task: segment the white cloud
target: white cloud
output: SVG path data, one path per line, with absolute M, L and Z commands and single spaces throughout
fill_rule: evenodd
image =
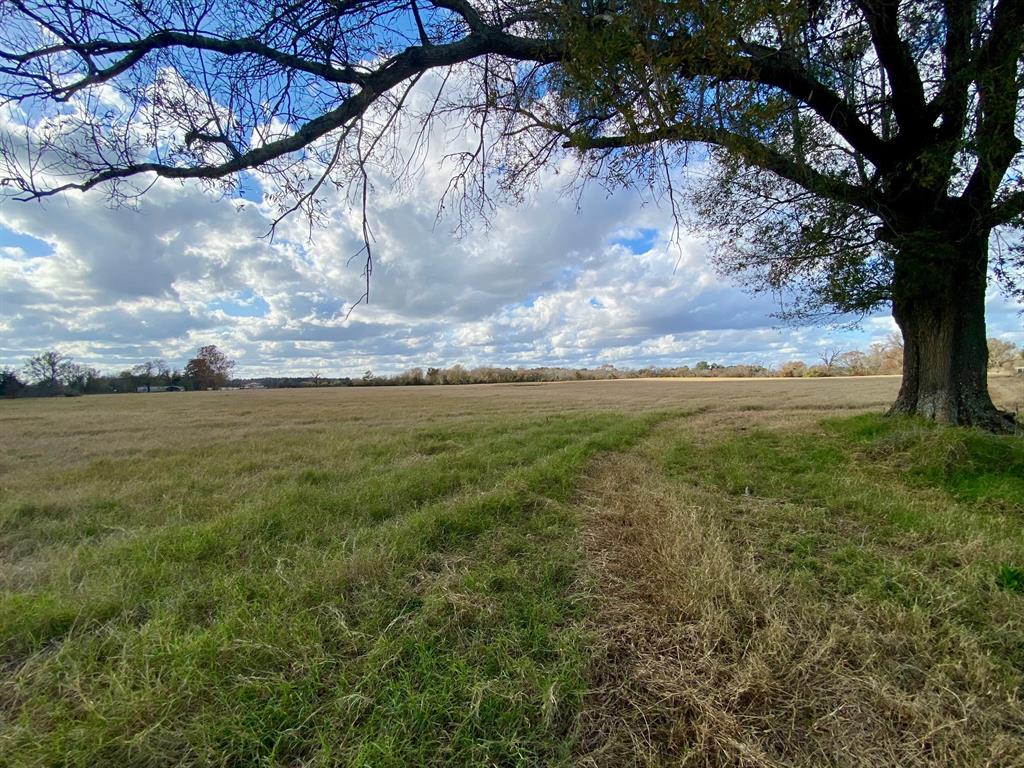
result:
M 445 142 L 435 138 L 423 159 L 424 169 L 413 184 L 393 185 L 383 174 L 375 177 L 371 213 L 375 260 L 370 304 L 344 317 L 363 289 L 359 259 L 348 262 L 361 246 L 359 217 L 342 193 L 327 192 L 323 212 L 330 226 L 310 231 L 301 215 L 285 220 L 271 240 L 267 235 L 273 213 L 263 204 L 219 197 L 196 186 L 159 181 L 132 209 L 109 207 L 101 193 L 71 194 L 41 203 L 0 202 L 0 351 L 0 363 L 16 364 L 38 350 L 56 345 L 84 362 L 115 370 L 157 355 L 179 365 L 201 344 L 216 342 L 237 358 L 242 374 L 323 372 L 337 375 L 395 371 L 415 365 L 462 364 L 620 366 L 692 364 L 698 360 L 775 362 L 796 357 L 812 359 L 820 348 L 863 346 L 892 332 L 891 318 L 869 318 L 861 331 L 841 333 L 821 328 L 777 328 L 770 299 L 750 296 L 716 278 L 699 238 L 686 238 L 678 250 L 665 240 L 672 227 L 669 214 L 627 192 L 609 194 L 595 185 L 578 198 L 564 194 L 563 179 L 573 170 L 566 166 L 548 171 L 525 202 L 495 209 L 490 224 L 456 237 L 453 220 L 435 216 L 450 176 L 440 163 Z M 988 307 L 992 332 L 1023 342 L 1018 311 L 993 292 Z M 253 174 L 252 182 L 268 191 L 271 181 Z

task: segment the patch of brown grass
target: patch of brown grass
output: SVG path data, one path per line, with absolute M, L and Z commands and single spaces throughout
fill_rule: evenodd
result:
M 591 629 L 597 639 L 591 689 L 580 724 L 581 764 L 599 766 L 654 765 L 715 766 L 1024 766 L 1024 717 L 1018 692 L 1008 688 L 1005 676 L 969 632 L 957 632 L 926 610 L 827 593 L 766 563 L 754 530 L 736 536 L 736 520 L 757 515 L 757 507 L 786 502 L 731 496 L 690 483 L 668 480 L 640 454 L 609 455 L 593 467 L 581 493 L 589 597 L 597 607 Z

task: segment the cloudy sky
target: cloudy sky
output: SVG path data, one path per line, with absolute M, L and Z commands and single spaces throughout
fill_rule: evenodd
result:
M 360 306 L 346 319 L 347 309 L 362 294 L 361 262 L 348 259 L 360 247 L 359 219 L 343 199 L 327 199 L 328 225 L 311 232 L 301 215 L 286 220 L 271 240 L 266 236 L 274 212 L 243 197 L 226 198 L 192 186 L 160 182 L 132 208 L 112 207 L 102 193 L 69 194 L 37 204 L 0 200 L 0 365 L 20 366 L 28 354 L 57 347 L 80 361 L 111 372 L 157 356 L 180 368 L 201 344 L 217 343 L 238 361 L 240 375 L 292 374 L 359 375 L 367 369 L 386 374 L 411 367 L 462 364 L 598 366 L 692 365 L 698 361 L 777 363 L 789 359 L 814 360 L 821 349 L 863 347 L 895 330 L 889 317 L 870 318 L 857 330 L 779 326 L 770 297 L 753 297 L 718 278 L 708 264 L 699 234 L 687 236 L 679 249 L 668 242 L 672 221 L 667 211 L 626 192 L 611 195 L 594 185 L 580 199 L 564 190 L 568 168 L 551 168 L 528 201 L 495 210 L 489 225 L 456 235 L 454 220 L 436 215 L 449 175 L 436 154 L 413 184 L 395 185 L 382 176 L 375 181 L 371 212 L 376 258 L 369 306 Z M 990 334 L 1024 343 L 1020 312 L 992 290 L 988 306 Z

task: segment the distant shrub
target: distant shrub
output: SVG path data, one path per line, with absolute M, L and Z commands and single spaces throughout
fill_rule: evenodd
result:
M 779 375 L 783 377 L 802 377 L 807 370 L 807 365 L 803 361 L 793 360 L 782 364 L 779 369 Z
M 0 372 L 0 397 L 16 397 L 24 390 L 25 385 L 18 376 L 17 372 L 9 368 L 3 368 Z

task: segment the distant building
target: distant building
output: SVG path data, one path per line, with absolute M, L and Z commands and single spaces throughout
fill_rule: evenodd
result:
M 161 386 L 145 385 L 137 387 L 137 392 L 140 393 L 175 392 L 185 391 L 183 387 L 175 385 Z
M 241 389 L 250 390 L 259 390 L 266 389 L 265 385 L 259 382 L 248 382 L 242 385 Z

